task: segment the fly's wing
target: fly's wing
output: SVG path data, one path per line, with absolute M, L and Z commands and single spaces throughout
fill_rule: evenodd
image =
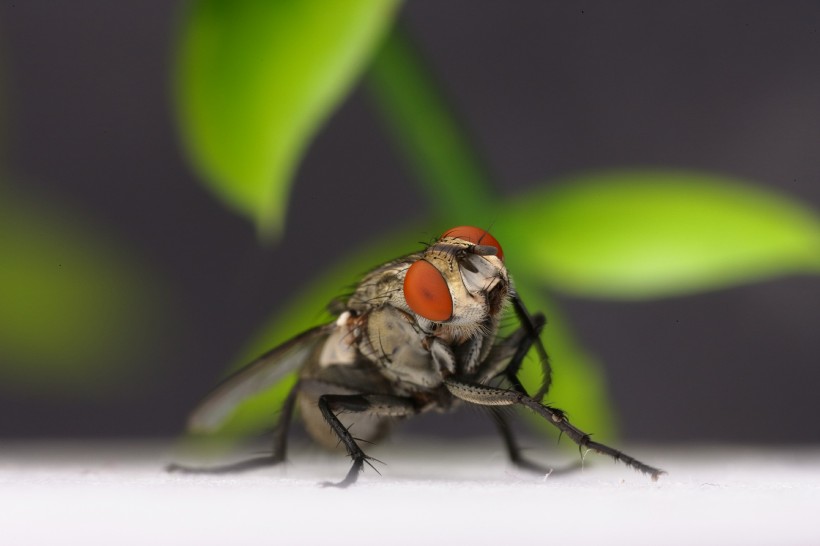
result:
M 206 433 L 215 431 L 233 411 L 244 400 L 273 386 L 290 373 L 300 368 L 320 344 L 324 342 L 336 326 L 332 323 L 313 328 L 278 346 L 226 378 L 206 396 L 190 416 L 188 422 L 188 431 L 196 433 Z

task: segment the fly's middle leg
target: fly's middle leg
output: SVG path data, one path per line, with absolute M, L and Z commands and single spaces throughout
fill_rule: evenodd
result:
M 505 446 L 509 460 L 516 466 L 525 470 L 539 474 L 548 474 L 552 472 L 552 469 L 545 467 L 526 458 L 521 453 L 521 448 L 516 439 L 512 431 L 506 416 L 503 412 L 503 410 L 496 407 L 490 407 L 491 415 L 501 436 Z
M 540 475 L 557 475 L 569 473 L 575 471 L 581 467 L 580 463 L 572 464 L 558 468 L 545 466 L 529 459 L 523 456 L 521 447 L 516 439 L 503 408 L 491 406 L 490 413 L 502 438 L 510 462 L 520 469 Z
M 345 487 L 355 483 L 366 462 L 372 467 L 370 460 L 375 460 L 365 454 L 349 431 L 337 417 L 338 413 L 347 412 L 366 414 L 387 417 L 403 417 L 418 414 L 418 409 L 411 400 L 401 397 L 385 395 L 356 395 L 326 394 L 319 397 L 318 406 L 324 418 L 345 448 L 353 463 L 345 478 L 340 482 L 336 483 L 326 482 L 324 486 Z
M 523 406 L 539 415 L 566 435 L 581 448 L 586 448 L 611 457 L 649 476 L 655 481 L 665 472 L 642 462 L 616 449 L 592 440 L 589 434 L 582 431 L 570 423 L 565 414 L 560 410 L 544 404 L 515 390 L 510 390 L 477 384 L 473 384 L 447 379 L 444 383 L 449 392 L 458 398 L 467 402 L 484 406 L 511 406 L 518 405 Z

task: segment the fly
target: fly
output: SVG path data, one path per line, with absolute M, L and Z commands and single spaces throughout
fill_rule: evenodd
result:
M 266 353 L 219 384 L 189 416 L 188 430 L 202 433 L 216 430 L 244 399 L 269 388 L 293 371 L 298 371 L 298 379 L 285 400 L 274 434 L 272 454 L 210 469 L 171 465 L 168 470 L 213 473 L 231 472 L 278 464 L 285 460 L 289 427 L 297 406 L 310 437 L 329 449 L 342 443 L 353 463 L 343 481 L 326 485 L 345 487 L 353 484 L 370 459 L 356 441 L 375 442 L 385 435 L 393 421 L 431 411 L 445 412 L 463 403 L 489 407 L 513 463 L 530 471 L 549 472 L 544 468 L 522 457 L 502 407 L 523 406 L 541 416 L 582 448 L 605 454 L 655 479 L 665 472 L 594 440 L 570 423 L 563 411 L 541 402 L 551 385 L 551 366 L 539 336 L 547 320 L 542 313 L 530 314 L 516 292 L 504 263 L 503 247 L 486 230 L 462 225 L 449 230 L 424 250 L 389 262 L 367 273 L 348 300 L 332 309 L 338 315 L 335 321 L 309 330 Z M 545 378 L 537 392 L 529 395 L 517 377 L 524 358 L 533 346 L 538 354 Z M 510 304 L 521 326 L 506 337 L 499 336 L 499 322 L 504 311 Z M 355 422 L 356 439 L 349 430 Z

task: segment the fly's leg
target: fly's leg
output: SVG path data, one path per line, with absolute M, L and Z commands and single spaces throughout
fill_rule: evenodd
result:
M 510 461 L 517 467 L 526 471 L 541 475 L 551 475 L 562 474 L 572 472 L 580 468 L 580 464 L 572 464 L 563 468 L 556 468 L 548 467 L 532 461 L 524 457 L 521 452 L 522 450 L 515 438 L 506 416 L 502 410 L 496 407 L 490 407 L 491 414 L 498 430 L 502 437 Z
M 544 315 L 540 313 L 529 315 L 518 298 L 514 296 L 513 300 L 516 311 L 522 324 L 522 328 L 516 332 L 511 340 L 516 346 L 516 351 L 503 373 L 517 391 L 527 394 L 517 376 L 524 359 L 534 344 L 540 348 L 539 355 L 544 375 L 544 382 L 539 391 L 545 394 L 551 383 L 551 369 L 548 357 L 540 340 L 540 335 L 546 322 Z M 541 399 L 537 395 L 535 399 Z
M 492 406 L 491 414 L 499 432 L 502 437 L 510 461 L 516 466 L 525 470 L 539 474 L 547 474 L 551 472 L 551 469 L 542 466 L 523 457 L 521 453 L 521 449 L 513 434 L 506 417 L 500 409 Z
M 273 434 L 273 451 L 271 455 L 256 457 L 233 463 L 211 467 L 193 467 L 172 463 L 166 467 L 166 471 L 190 474 L 222 474 L 243 472 L 263 467 L 278 465 L 286 460 L 287 440 L 299 388 L 298 381 L 290 391 L 284 402 L 281 413 Z
M 295 385 L 290 390 L 283 405 L 280 416 L 273 434 L 273 450 L 271 460 L 273 465 L 286 461 L 288 436 L 293 418 L 294 409 L 300 387 L 300 383 L 298 380 Z
M 524 305 L 518 294 L 514 293 L 511 298 L 516 315 L 527 335 L 522 341 L 506 372 L 507 377 L 515 384 L 520 385 L 517 374 L 524 357 L 534 344 L 542 367 L 543 379 L 542 384 L 533 397 L 536 400 L 542 400 L 550 388 L 552 380 L 552 371 L 548 355 L 540 338 L 540 334 L 547 321 L 542 313 L 531 315 Z
M 522 305 L 516 305 L 516 311 L 520 313 L 519 317 L 522 323 L 522 327 L 509 337 L 505 342 L 514 347 L 515 352 L 503 373 L 511 385 L 512 389 L 524 395 L 528 394 L 517 376 L 524 358 L 531 348 L 534 342 L 540 343 L 540 334 L 546 322 L 544 315 L 540 313 L 530 316 Z M 513 433 L 506 416 L 498 407 L 491 407 L 491 414 L 504 443 L 510 461 L 516 466 L 524 470 L 540 474 L 550 474 L 555 470 L 541 465 L 525 458 L 521 453 L 521 449 Z M 520 300 L 515 297 L 513 301 L 520 304 Z M 547 367 L 550 361 L 546 360 Z
M 540 334 L 546 323 L 546 319 L 543 314 L 537 313 L 531 316 L 523 310 L 522 326 L 516 330 L 493 347 L 476 372 L 470 376 L 470 380 L 479 383 L 484 383 L 496 377 L 501 376 L 508 380 L 514 389 L 527 395 L 527 393 L 517 376 L 522 365 L 524 359 L 534 345 L 540 346 L 539 354 L 544 353 L 540 358 L 544 380 L 539 392 L 544 391 L 544 384 L 548 387 L 551 382 L 551 370 L 546 353 L 541 346 Z
M 449 380 L 445 380 L 444 384 L 450 393 L 456 397 L 467 402 L 484 406 L 504 406 L 521 405 L 541 416 L 561 431 L 582 448 L 586 448 L 611 457 L 651 477 L 654 482 L 665 472 L 644 463 L 620 451 L 600 443 L 591 440 L 590 435 L 582 431 L 570 423 L 562 411 L 541 403 L 534 399 L 515 390 L 510 390 Z
M 418 409 L 411 400 L 395 396 L 381 395 L 349 395 L 327 394 L 319 397 L 318 406 L 324 418 L 345 448 L 353 463 L 345 478 L 340 482 L 336 483 L 326 482 L 322 485 L 343 488 L 355 483 L 365 463 L 371 466 L 370 460 L 375 460 L 365 454 L 349 431 L 338 418 L 337 414 L 341 412 L 349 412 L 388 417 L 403 417 L 418 414 Z
M 507 346 L 515 348 L 515 352 L 504 370 L 501 374 L 510 382 L 511 389 L 525 396 L 529 395 L 518 377 L 523 360 L 535 344 L 541 363 L 544 379 L 540 388 L 534 399 L 539 400 L 545 395 L 551 384 L 551 368 L 549 359 L 541 341 L 540 335 L 546 323 L 546 317 L 541 313 L 530 314 L 517 294 L 513 294 L 512 299 L 515 311 L 521 324 L 520 328 L 504 341 Z M 492 408 L 492 415 L 497 428 L 503 439 L 510 461 L 519 468 L 539 474 L 551 474 L 568 472 L 577 469 L 579 465 L 572 465 L 566 468 L 558 469 L 549 468 L 524 458 L 521 453 L 521 449 L 515 438 L 503 412 L 497 408 Z
M 166 471 L 171 473 L 194 474 L 219 474 L 238 473 L 256 469 L 277 464 L 271 456 L 260 456 L 233 463 L 210 467 L 194 467 L 173 463 L 166 466 Z

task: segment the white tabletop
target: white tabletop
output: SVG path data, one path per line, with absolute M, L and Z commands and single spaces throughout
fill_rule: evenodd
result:
M 508 465 L 497 441 L 426 441 L 404 439 L 370 451 L 387 464 L 377 466 L 381 475 L 368 468 L 355 486 L 345 490 L 319 487 L 319 481 L 342 479 L 349 464 L 343 455 L 323 453 L 307 447 L 295 450 L 286 466 L 237 475 L 184 475 L 164 473 L 162 466 L 170 460 L 168 444 L 5 442 L 0 448 L 0 543 L 5 544 L 405 544 L 553 544 L 760 544 L 820 544 L 820 448 L 661 447 L 629 446 L 632 454 L 669 471 L 657 482 L 595 454 L 588 454 L 583 469 L 569 475 L 531 476 Z M 572 451 L 557 455 L 565 462 L 572 459 Z

